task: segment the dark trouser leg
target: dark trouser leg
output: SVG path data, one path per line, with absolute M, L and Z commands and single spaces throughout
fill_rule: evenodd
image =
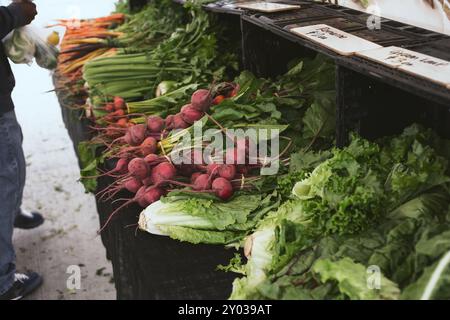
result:
M 12 285 L 14 280 L 15 266 L 15 254 L 12 242 L 14 219 L 21 205 L 23 189 L 25 180 L 25 161 L 22 148 L 22 133 L 13 111 L 0 116 L 0 294 L 6 292 Z

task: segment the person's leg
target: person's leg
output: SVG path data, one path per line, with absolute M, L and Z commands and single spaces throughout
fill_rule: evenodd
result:
M 19 197 L 21 193 L 21 188 L 22 181 L 20 163 L 21 136 L 20 127 L 17 122 L 14 112 L 10 112 L 0 117 L 0 295 L 9 290 L 13 284 L 15 271 L 15 254 L 12 242 L 13 229 L 15 214 L 18 212 L 20 203 Z
M 16 150 L 16 155 L 18 163 L 19 182 L 18 201 L 17 206 L 18 210 L 16 213 L 16 215 L 20 213 L 22 204 L 23 196 L 24 189 L 26 180 L 26 162 L 22 145 L 23 145 L 23 134 L 19 124 L 18 124 L 16 119 L 17 126 L 20 136 L 20 144 L 18 148 Z
M 19 208 L 16 214 L 15 220 L 14 224 L 15 228 L 26 229 L 32 229 L 38 227 L 44 223 L 44 219 L 42 215 L 38 212 L 34 211 L 30 212 L 25 210 L 21 208 L 22 204 L 23 194 L 26 178 L 26 162 L 22 146 L 21 148 L 17 148 L 17 156 L 19 171 L 19 186 L 18 203 L 17 207 Z M 23 135 L 20 129 L 21 145 L 23 141 Z

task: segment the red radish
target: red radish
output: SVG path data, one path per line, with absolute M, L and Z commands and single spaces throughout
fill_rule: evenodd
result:
M 124 110 L 121 109 L 117 110 L 109 114 L 115 117 L 121 117 L 126 115 L 124 114 L 126 114 Z
M 160 188 L 156 187 L 150 187 L 146 189 L 144 196 L 145 204 L 147 204 L 147 206 L 159 200 L 164 194 L 164 190 Z
M 147 129 L 146 125 L 141 124 L 130 127 L 128 130 L 129 135 L 125 134 L 124 139 L 126 143 L 132 146 L 139 146 L 144 140 L 146 135 L 146 131 Z
M 114 139 L 118 138 L 123 135 L 122 134 L 122 133 L 116 130 L 114 129 L 116 128 L 108 128 L 107 130 L 106 128 L 105 135 L 106 137 Z
M 105 121 L 109 123 L 109 122 L 113 122 L 115 119 L 114 114 L 113 116 L 113 112 L 111 113 L 110 113 L 102 117 L 101 120 Z
M 143 183 L 139 180 L 135 178 L 131 177 L 124 182 L 124 185 L 125 189 L 132 193 L 137 193 L 139 189 L 143 186 Z
M 165 122 L 161 117 L 157 116 L 150 116 L 147 120 L 147 127 L 149 131 L 153 133 L 157 133 L 161 132 L 164 128 L 165 124 Z
M 225 99 L 226 98 L 222 95 L 217 95 L 219 96 L 215 97 L 212 103 L 214 105 L 218 105 L 224 101 Z
M 193 173 L 190 180 L 192 185 L 193 183 L 194 185 L 195 180 L 203 173 L 199 172 L 196 172 L 194 173 Z
M 115 173 L 119 173 L 124 174 L 128 172 L 128 168 L 129 160 L 125 158 L 120 158 L 117 162 L 114 171 Z
M 114 104 L 112 103 L 107 103 L 104 108 L 105 111 L 110 112 L 111 112 L 115 111 Z
M 229 97 L 233 97 L 237 96 L 238 93 L 240 89 L 240 87 L 241 86 L 237 85 L 236 86 L 231 92 L 229 96 Z
M 192 106 L 196 109 L 200 111 L 205 112 L 209 109 L 212 103 L 212 99 L 211 92 L 210 90 L 203 89 L 199 89 L 192 94 L 191 101 Z
M 141 155 L 145 157 L 150 154 L 154 154 L 156 152 L 157 148 L 157 142 L 155 138 L 151 137 L 150 137 L 145 138 L 145 139 L 140 146 L 140 151 Z
M 149 203 L 145 197 L 145 193 L 143 193 L 142 197 L 137 201 L 138 205 L 142 208 L 145 208 L 151 204 L 152 203 Z
M 228 180 L 232 180 L 235 177 L 236 173 L 236 167 L 233 165 L 232 165 L 224 164 L 226 165 L 222 165 L 218 168 L 218 172 L 219 176 Z
M 142 184 L 145 186 L 149 186 L 153 185 L 153 181 L 152 181 L 151 177 L 152 176 L 148 177 L 142 180 Z
M 173 118 L 173 128 L 176 129 L 185 129 L 189 127 L 189 124 L 184 121 L 180 113 L 178 114 L 176 114 Z
M 159 158 L 159 156 L 155 154 L 151 153 L 144 157 L 145 162 L 149 165 L 155 164 L 155 163 Z
M 116 110 L 120 110 L 124 109 L 125 105 L 125 102 L 123 98 L 119 97 L 114 97 L 114 103 L 113 101 L 114 109 Z
M 181 109 L 180 113 L 182 118 L 186 123 L 191 124 L 199 120 L 204 116 L 204 112 L 200 111 L 199 110 L 194 108 L 191 104 L 184 105 Z
M 126 118 L 122 118 L 120 119 L 115 123 L 119 126 L 124 128 L 128 127 L 128 120 Z
M 82 179 L 98 178 L 101 177 L 106 176 L 110 176 L 115 173 L 118 174 L 126 174 L 128 171 L 128 166 L 129 162 L 128 159 L 124 158 L 120 158 L 117 162 L 114 169 L 96 176 L 83 176 Z
M 142 180 L 148 177 L 149 173 L 149 169 L 147 164 L 144 159 L 140 158 L 134 158 L 129 162 L 128 166 L 128 170 L 131 176 L 136 178 L 140 180 Z
M 131 145 L 132 142 L 133 144 L 130 131 L 128 130 L 123 137 L 123 141 L 127 144 Z
M 165 122 L 166 129 L 170 130 L 174 128 L 174 115 L 170 115 L 166 117 Z
M 213 177 L 217 176 L 218 175 L 218 171 L 220 166 L 219 164 L 211 163 L 213 164 L 208 164 L 206 170 L 207 170 L 207 174 Z
M 200 174 L 195 180 L 193 184 L 192 188 L 197 191 L 202 191 L 211 189 L 211 179 L 209 175 L 207 174 Z
M 212 189 L 216 195 L 218 197 L 223 200 L 227 200 L 233 196 L 233 189 L 230 181 L 226 180 L 225 178 L 219 177 L 214 180 L 212 184 Z
M 176 169 L 171 163 L 167 162 L 163 162 L 154 167 L 151 174 L 152 179 L 154 184 L 157 185 L 167 180 L 170 180 L 174 178 L 177 172 Z

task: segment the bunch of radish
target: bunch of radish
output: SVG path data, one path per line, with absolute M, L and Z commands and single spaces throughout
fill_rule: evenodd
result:
M 100 134 L 95 138 L 96 142 L 100 142 L 117 151 L 111 155 L 115 157 L 127 157 L 139 156 L 144 157 L 157 151 L 158 141 L 166 137 L 172 130 L 181 129 L 186 129 L 202 118 L 210 108 L 213 102 L 213 97 L 210 90 L 200 89 L 193 93 L 191 99 L 191 103 L 183 106 L 178 114 L 168 116 L 164 119 L 158 116 L 151 116 L 146 118 L 145 123 L 135 124 L 127 120 L 127 117 L 120 118 L 116 123 L 112 123 L 104 128 L 98 128 Z M 115 99 L 118 105 L 123 102 L 123 99 Z M 124 120 L 124 125 L 118 125 L 118 122 Z M 104 118 L 116 113 L 116 111 L 104 117 Z
M 225 201 L 230 199 L 236 191 L 243 188 L 244 174 L 239 174 L 239 166 L 232 164 L 218 164 L 214 163 L 197 165 L 187 164 L 183 164 L 176 166 L 171 163 L 168 158 L 155 155 L 156 154 L 150 154 L 144 158 L 134 158 L 129 161 L 123 158 L 119 159 L 115 168 L 109 174 L 116 174 L 116 182 L 104 191 L 102 197 L 107 193 L 109 198 L 113 198 L 119 191 L 126 190 L 135 196 L 129 199 L 118 199 L 126 201 L 112 213 L 103 228 L 106 226 L 114 215 L 122 209 L 132 203 L 136 203 L 140 206 L 144 208 L 157 201 L 168 192 L 180 187 L 185 188 L 187 192 L 192 192 L 213 193 L 220 199 Z M 183 174 L 186 167 L 192 168 L 189 179 Z
M 156 142 L 152 139 L 160 140 L 168 135 L 171 130 L 182 129 L 186 129 L 202 118 L 209 111 L 212 106 L 220 104 L 224 99 L 236 96 L 239 89 L 238 85 L 231 83 L 222 83 L 215 86 L 211 86 L 211 89 L 199 89 L 192 94 L 190 103 L 183 106 L 179 113 L 167 116 L 164 120 L 158 116 L 153 116 L 147 117 L 141 114 L 127 114 L 125 100 L 119 97 L 114 97 L 113 101 L 107 103 L 100 109 L 108 113 L 97 120 L 99 126 L 94 129 L 98 131 L 98 135 L 94 138 L 94 142 L 103 144 L 110 148 L 118 146 L 124 149 L 113 156 L 120 157 L 127 153 L 131 152 L 135 156 L 139 155 L 146 156 L 147 151 L 151 151 Z M 141 116 L 140 125 L 135 122 L 136 116 Z M 140 154 L 140 147 L 146 150 Z
M 104 174 L 116 177 L 115 182 L 102 192 L 101 197 L 107 196 L 110 200 L 120 191 L 125 190 L 134 195 L 131 199 L 118 199 L 126 201 L 111 214 L 110 218 L 127 205 L 135 203 L 144 208 L 156 201 L 169 192 L 178 188 L 184 188 L 186 192 L 199 193 L 212 193 L 225 202 L 230 199 L 236 191 L 248 188 L 248 182 L 256 178 L 247 176 L 250 171 L 259 166 L 239 163 L 236 155 L 244 153 L 244 157 L 248 160 L 248 145 L 238 142 L 236 147 L 227 150 L 224 154 L 216 155 L 215 159 L 222 159 L 221 163 L 204 162 L 203 154 L 196 154 L 201 150 L 193 149 L 189 154 L 190 160 L 202 159 L 200 164 L 189 163 L 176 165 L 170 162 L 170 158 L 151 153 L 144 157 L 136 157 L 131 159 L 125 158 L 119 158 L 114 169 Z M 234 162 L 229 163 L 230 155 L 234 156 Z M 237 149 L 244 144 L 244 150 Z
M 252 168 L 242 165 L 232 164 L 204 163 L 195 165 L 189 164 L 173 165 L 168 157 L 158 155 L 158 142 L 167 136 L 171 130 L 187 128 L 204 116 L 214 104 L 217 104 L 211 90 L 201 89 L 192 94 L 190 103 L 182 107 L 179 113 L 168 116 L 164 119 L 158 116 L 147 117 L 145 123 L 136 124 L 128 121 L 126 127 L 117 124 L 121 119 L 105 128 L 104 136 L 110 135 L 115 138 L 106 144 L 112 151 L 111 156 L 118 159 L 114 169 L 101 175 L 114 176 L 115 182 L 106 189 L 98 193 L 102 198 L 111 199 L 121 191 L 125 190 L 134 195 L 131 199 L 118 199 L 126 201 L 111 214 L 105 226 L 116 213 L 129 204 L 135 203 L 144 208 L 158 200 L 164 195 L 175 188 L 188 188 L 189 192 L 201 192 L 212 193 L 224 201 L 230 199 L 237 189 L 242 189 L 244 176 Z M 115 98 L 113 103 L 104 107 L 113 110 L 106 116 L 116 117 L 115 109 L 124 111 L 125 105 L 123 99 Z M 222 92 L 228 92 L 227 97 L 237 94 L 238 87 L 234 85 L 222 88 Z M 235 154 L 238 150 L 234 149 L 229 152 Z M 225 96 L 216 94 L 216 98 L 220 96 Z
M 126 128 L 132 124 L 128 120 L 126 109 L 126 104 L 124 99 L 120 97 L 114 97 L 112 101 L 107 103 L 102 107 L 96 109 L 107 113 L 98 119 L 111 125 L 116 127 Z
M 104 175 L 112 175 L 118 178 L 114 187 L 110 188 L 109 193 L 125 188 L 129 191 L 135 193 L 143 186 L 148 187 L 152 185 L 159 187 L 163 183 L 172 181 L 176 174 L 186 177 L 201 172 L 208 175 L 211 186 L 218 186 L 222 189 L 228 189 L 222 186 L 227 183 L 219 181 L 214 184 L 214 178 L 222 178 L 231 181 L 236 174 L 236 166 L 225 165 L 215 171 L 210 168 L 216 164 L 205 166 L 180 165 L 176 168 L 168 162 L 167 158 L 158 155 L 158 142 L 169 134 L 170 130 L 186 128 L 203 117 L 213 104 L 212 90 L 200 89 L 192 94 L 190 103 L 183 106 L 178 114 L 169 116 L 164 119 L 158 116 L 151 116 L 146 119 L 146 123 L 132 125 L 122 131 L 122 135 L 109 144 L 110 149 L 116 145 L 117 152 L 110 154 L 118 159 L 116 168 Z M 231 95 L 235 93 L 238 87 L 232 84 L 217 86 L 217 92 L 227 92 Z M 231 196 L 233 192 L 217 192 L 218 197 L 225 200 Z M 196 185 L 191 188 L 197 191 L 211 190 Z M 118 105 L 123 104 L 123 100 L 115 99 Z M 237 150 L 229 150 L 235 154 Z M 211 189 L 218 191 L 218 187 Z M 123 169 L 127 165 L 127 170 Z M 193 184 L 196 182 L 191 179 Z
M 133 201 L 139 203 L 143 208 L 150 204 L 143 199 L 145 195 L 141 189 L 146 189 L 155 188 L 160 191 L 160 196 L 173 189 L 173 187 L 186 187 L 191 189 L 196 192 L 212 192 L 219 198 L 223 200 L 227 200 L 234 194 L 234 190 L 241 187 L 241 180 L 253 167 L 249 165 L 223 164 L 216 163 L 202 164 L 181 164 L 176 166 L 170 162 L 170 159 L 164 156 L 159 156 L 155 154 L 150 154 L 143 158 L 137 157 L 130 160 L 122 157 L 118 160 L 114 169 L 104 174 L 115 177 L 115 183 L 101 192 L 102 197 L 108 196 L 108 199 L 114 197 L 120 190 L 126 190 L 137 195 Z M 155 197 L 157 202 L 160 197 Z

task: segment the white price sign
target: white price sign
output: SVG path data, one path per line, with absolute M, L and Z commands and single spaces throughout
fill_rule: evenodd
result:
M 376 49 L 382 47 L 379 45 L 364 39 L 345 32 L 330 26 L 324 24 L 314 25 L 290 29 L 290 31 L 300 36 L 322 45 L 344 56 L 352 55 L 356 52 L 360 51 Z
M 440 84 L 450 88 L 450 62 L 445 60 L 440 59 L 399 47 L 392 46 L 388 47 L 367 51 L 357 53 L 357 55 L 365 58 L 374 61 L 392 68 L 400 70 L 429 80 Z

